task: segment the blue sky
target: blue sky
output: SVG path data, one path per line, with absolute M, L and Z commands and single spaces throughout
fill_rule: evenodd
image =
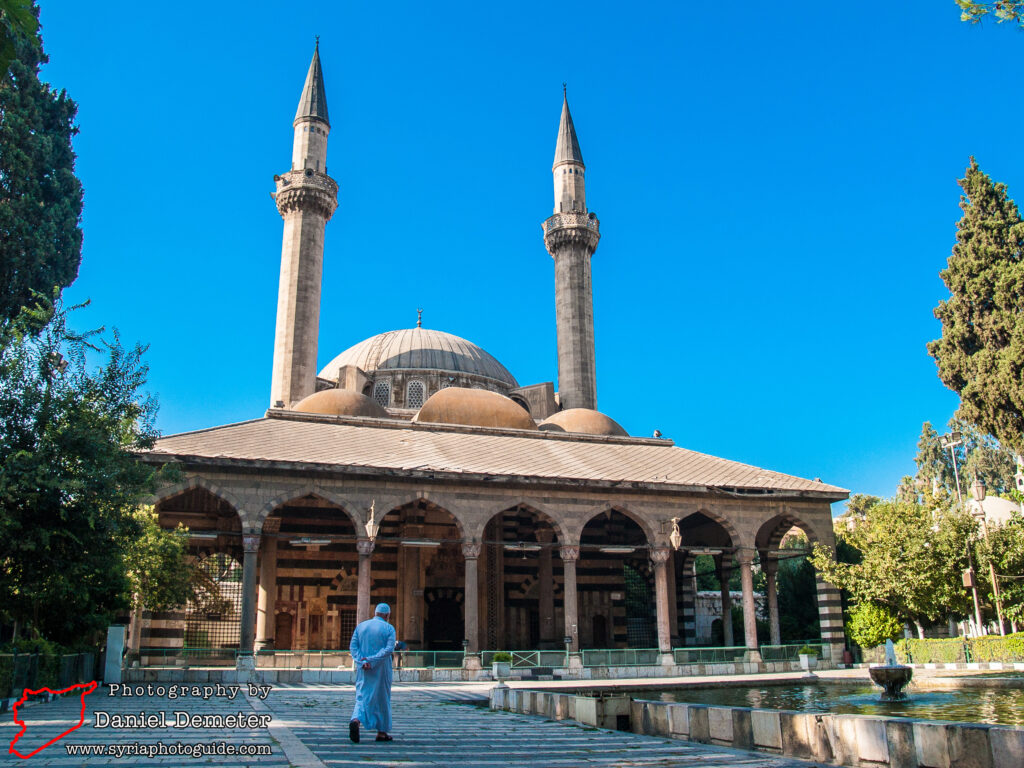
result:
M 328 169 L 340 185 L 340 207 L 327 227 L 319 364 L 374 333 L 414 325 L 417 307 L 424 308 L 424 325 L 466 337 L 493 353 L 525 385 L 556 377 L 552 261 L 543 248 L 540 224 L 552 210 L 551 165 L 564 80 L 587 166 L 588 204 L 601 220 L 603 239 L 593 260 L 599 407 L 637 436 L 659 430 L 687 448 L 887 496 L 911 464 L 922 421 L 945 424 L 958 402 L 940 383 L 924 345 L 941 333 L 931 309 L 947 294 L 938 275 L 954 241 L 960 178 L 971 154 L 1014 194 L 1024 182 L 1019 84 L 1024 35 L 1009 27 L 963 25 L 952 0 L 892 3 L 594 3 L 570 7 L 539 3 L 229 3 L 180 5 L 42 0 L 43 41 L 51 58 L 43 76 L 79 101 L 78 172 L 85 186 L 84 260 L 68 300 L 92 299 L 77 324 L 117 326 L 125 340 L 149 343 L 150 387 L 161 403 L 158 425 L 165 434 L 260 416 L 268 405 L 282 224 L 270 196 L 273 175 L 289 169 L 294 111 L 318 33 L 332 122 Z

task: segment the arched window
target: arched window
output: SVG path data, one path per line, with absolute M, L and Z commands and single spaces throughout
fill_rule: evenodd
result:
M 425 400 L 425 383 L 421 380 L 412 380 L 407 384 L 406 399 L 406 407 L 412 409 L 417 409 L 421 408 Z
M 391 394 L 391 382 L 387 379 L 383 379 L 375 382 L 373 393 L 373 399 L 382 407 L 386 408 L 390 406 Z

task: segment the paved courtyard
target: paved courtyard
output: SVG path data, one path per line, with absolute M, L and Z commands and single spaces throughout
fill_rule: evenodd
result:
M 274 688 L 263 702 L 241 689 L 233 699 L 215 694 L 206 700 L 192 696 L 109 696 L 104 688 L 86 697 L 85 725 L 25 761 L 7 750 L 17 731 L 10 711 L 0 720 L 0 763 L 43 767 L 216 765 L 225 768 L 343 768 L 347 766 L 528 766 L 541 767 L 598 766 L 700 766 L 704 768 L 808 768 L 812 763 L 628 733 L 598 730 L 570 723 L 488 710 L 472 703 L 485 698 L 489 684 L 396 684 L 393 699 L 395 742 L 376 744 L 370 731 L 358 746 L 349 742 L 347 727 L 354 694 L 352 686 L 283 686 Z M 28 728 L 15 747 L 24 756 L 77 723 L 82 702 L 76 697 L 23 709 L 19 714 Z M 238 718 L 230 727 L 173 727 L 180 717 L 176 712 Z M 180 744 L 191 750 L 197 745 L 212 752 L 198 756 L 167 754 L 150 757 L 139 752 L 178 749 Z M 246 756 L 226 754 L 236 749 L 254 746 L 270 749 L 270 755 Z M 94 755 L 70 754 L 68 747 L 108 752 Z M 110 754 L 111 747 L 134 750 L 134 754 Z M 97 712 L 109 714 L 111 726 L 96 728 L 106 718 Z M 144 720 L 162 713 L 165 723 Z M 118 716 L 134 716 L 136 721 L 114 719 Z

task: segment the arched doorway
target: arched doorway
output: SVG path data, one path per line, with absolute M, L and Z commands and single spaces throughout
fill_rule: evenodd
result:
M 462 650 L 462 642 L 465 637 L 464 619 L 465 562 L 462 551 L 462 532 L 456 518 L 445 509 L 425 499 L 420 499 L 391 510 L 382 518 L 372 558 L 373 586 L 370 603 L 387 602 L 392 606 L 392 616 L 398 639 L 405 641 L 411 649 L 440 650 Z
M 768 630 L 767 642 L 773 645 L 799 644 L 819 642 L 823 639 L 822 625 L 828 620 L 831 597 L 823 594 L 833 590 L 822 581 L 808 559 L 815 537 L 809 526 L 793 515 L 783 514 L 774 517 L 762 524 L 755 538 L 760 569 L 763 574 Z M 842 638 L 840 620 L 838 636 Z M 834 634 L 828 640 L 837 640 Z M 841 618 L 841 606 L 837 612 Z M 838 603 L 838 592 L 834 596 Z
M 578 615 L 589 619 L 579 623 L 579 641 L 582 648 L 658 648 L 654 578 L 647 537 L 639 524 L 619 510 L 611 509 L 598 515 L 587 523 L 581 534 L 580 557 L 577 567 Z M 595 630 L 601 630 L 602 637 L 595 636 Z
M 241 574 L 241 520 L 233 506 L 204 486 L 197 484 L 159 500 L 154 507 L 161 528 L 173 530 L 180 524 L 190 529 L 187 550 L 193 564 L 199 565 L 193 573 L 196 597 L 175 610 L 158 612 L 147 610 L 134 612 L 129 631 L 129 649 L 140 652 L 143 662 L 167 663 L 171 654 L 180 652 L 184 647 L 202 649 L 195 654 L 209 659 L 209 663 L 233 663 L 234 650 L 240 645 Z
M 682 545 L 673 555 L 670 572 L 675 593 L 673 604 L 675 619 L 672 623 L 673 645 L 692 646 L 743 646 L 743 627 L 739 573 L 735 563 L 736 533 L 725 521 L 709 513 L 697 512 L 678 521 Z
M 564 629 L 563 596 L 563 570 L 560 558 L 555 556 L 559 546 L 558 532 L 554 523 L 549 517 L 527 505 L 520 504 L 497 514 L 488 521 L 483 537 L 484 543 L 481 554 L 481 570 L 484 575 L 485 597 L 482 619 L 484 627 L 484 647 L 490 649 L 562 649 Z
M 356 600 L 355 579 L 358 567 L 355 526 L 347 511 L 339 505 L 314 494 L 307 494 L 282 503 L 264 520 L 261 552 L 259 617 L 262 624 L 257 633 L 258 645 L 284 650 L 347 650 L 356 622 Z M 277 635 L 282 614 L 289 616 L 291 623 L 285 636 Z

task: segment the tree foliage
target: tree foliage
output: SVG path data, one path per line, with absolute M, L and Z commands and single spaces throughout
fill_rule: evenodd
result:
M 117 611 L 127 608 L 131 593 L 146 579 L 130 576 L 126 564 L 136 540 L 145 527 L 136 512 L 141 496 L 153 488 L 155 471 L 138 461 L 131 452 L 153 445 L 155 403 L 140 393 L 147 373 L 141 346 L 125 350 L 116 335 L 104 340 L 99 332 L 75 333 L 67 326 L 67 312 L 51 304 L 24 312 L 13 322 L 0 324 L 0 610 L 3 619 L 67 645 L 78 642 L 91 631 L 102 629 Z
M 5 73 L 16 55 L 18 45 L 34 44 L 39 26 L 33 0 L 0 0 L 0 71 Z
M 889 609 L 869 602 L 858 604 L 851 608 L 846 626 L 846 631 L 852 641 L 862 648 L 873 648 L 883 644 L 887 640 L 895 640 L 902 634 L 903 624 Z
M 900 620 L 918 625 L 936 620 L 952 612 L 966 614 L 968 597 L 962 586 L 961 575 L 968 562 L 968 547 L 977 524 L 967 513 L 960 510 L 930 510 L 918 504 L 890 500 L 877 503 L 868 509 L 864 518 L 849 528 L 844 535 L 845 540 L 860 553 L 860 563 L 840 563 L 831 549 L 816 544 L 811 561 L 826 580 L 849 592 L 856 604 L 868 603 L 885 608 Z
M 970 23 L 979 23 L 987 16 L 994 18 L 1000 23 L 1009 22 L 1024 26 L 1024 3 L 1019 0 L 999 0 L 995 2 L 973 2 L 969 0 L 954 0 L 961 10 L 961 20 Z
M 0 36 L 0 52 L 7 41 L 16 53 L 0 77 L 0 287 L 0 319 L 14 320 L 22 307 L 34 304 L 36 294 L 50 295 L 55 287 L 66 288 L 77 276 L 81 256 L 82 234 L 79 224 L 82 210 L 82 187 L 74 173 L 75 156 L 70 142 L 77 129 L 72 126 L 77 107 L 64 91 L 56 92 L 38 79 L 40 65 L 47 60 L 37 36 L 26 38 L 10 32 L 24 16 L 24 2 L 2 0 L 5 23 L 0 23 L 0 30 L 7 30 L 8 37 Z
M 964 193 L 960 205 L 964 215 L 958 223 L 957 242 L 941 276 L 952 296 L 938 305 L 934 313 L 942 323 L 942 338 L 929 343 L 928 352 L 936 359 L 940 380 L 961 397 L 960 418 L 996 438 L 1005 448 L 1024 453 L 1024 323 L 1019 322 L 1024 310 L 1024 264 L 1021 257 L 1024 246 L 1024 227 L 1017 206 L 1008 197 L 1005 185 L 992 182 L 972 157 L 964 178 L 959 181 Z
M 979 543 L 979 573 L 982 577 L 980 581 L 987 602 L 993 604 L 995 599 L 990 577 L 989 565 L 990 561 L 994 567 L 1001 591 L 1001 602 L 1004 618 L 1009 621 L 1024 622 L 1024 518 L 1018 513 L 1003 525 L 989 523 L 987 536 Z

